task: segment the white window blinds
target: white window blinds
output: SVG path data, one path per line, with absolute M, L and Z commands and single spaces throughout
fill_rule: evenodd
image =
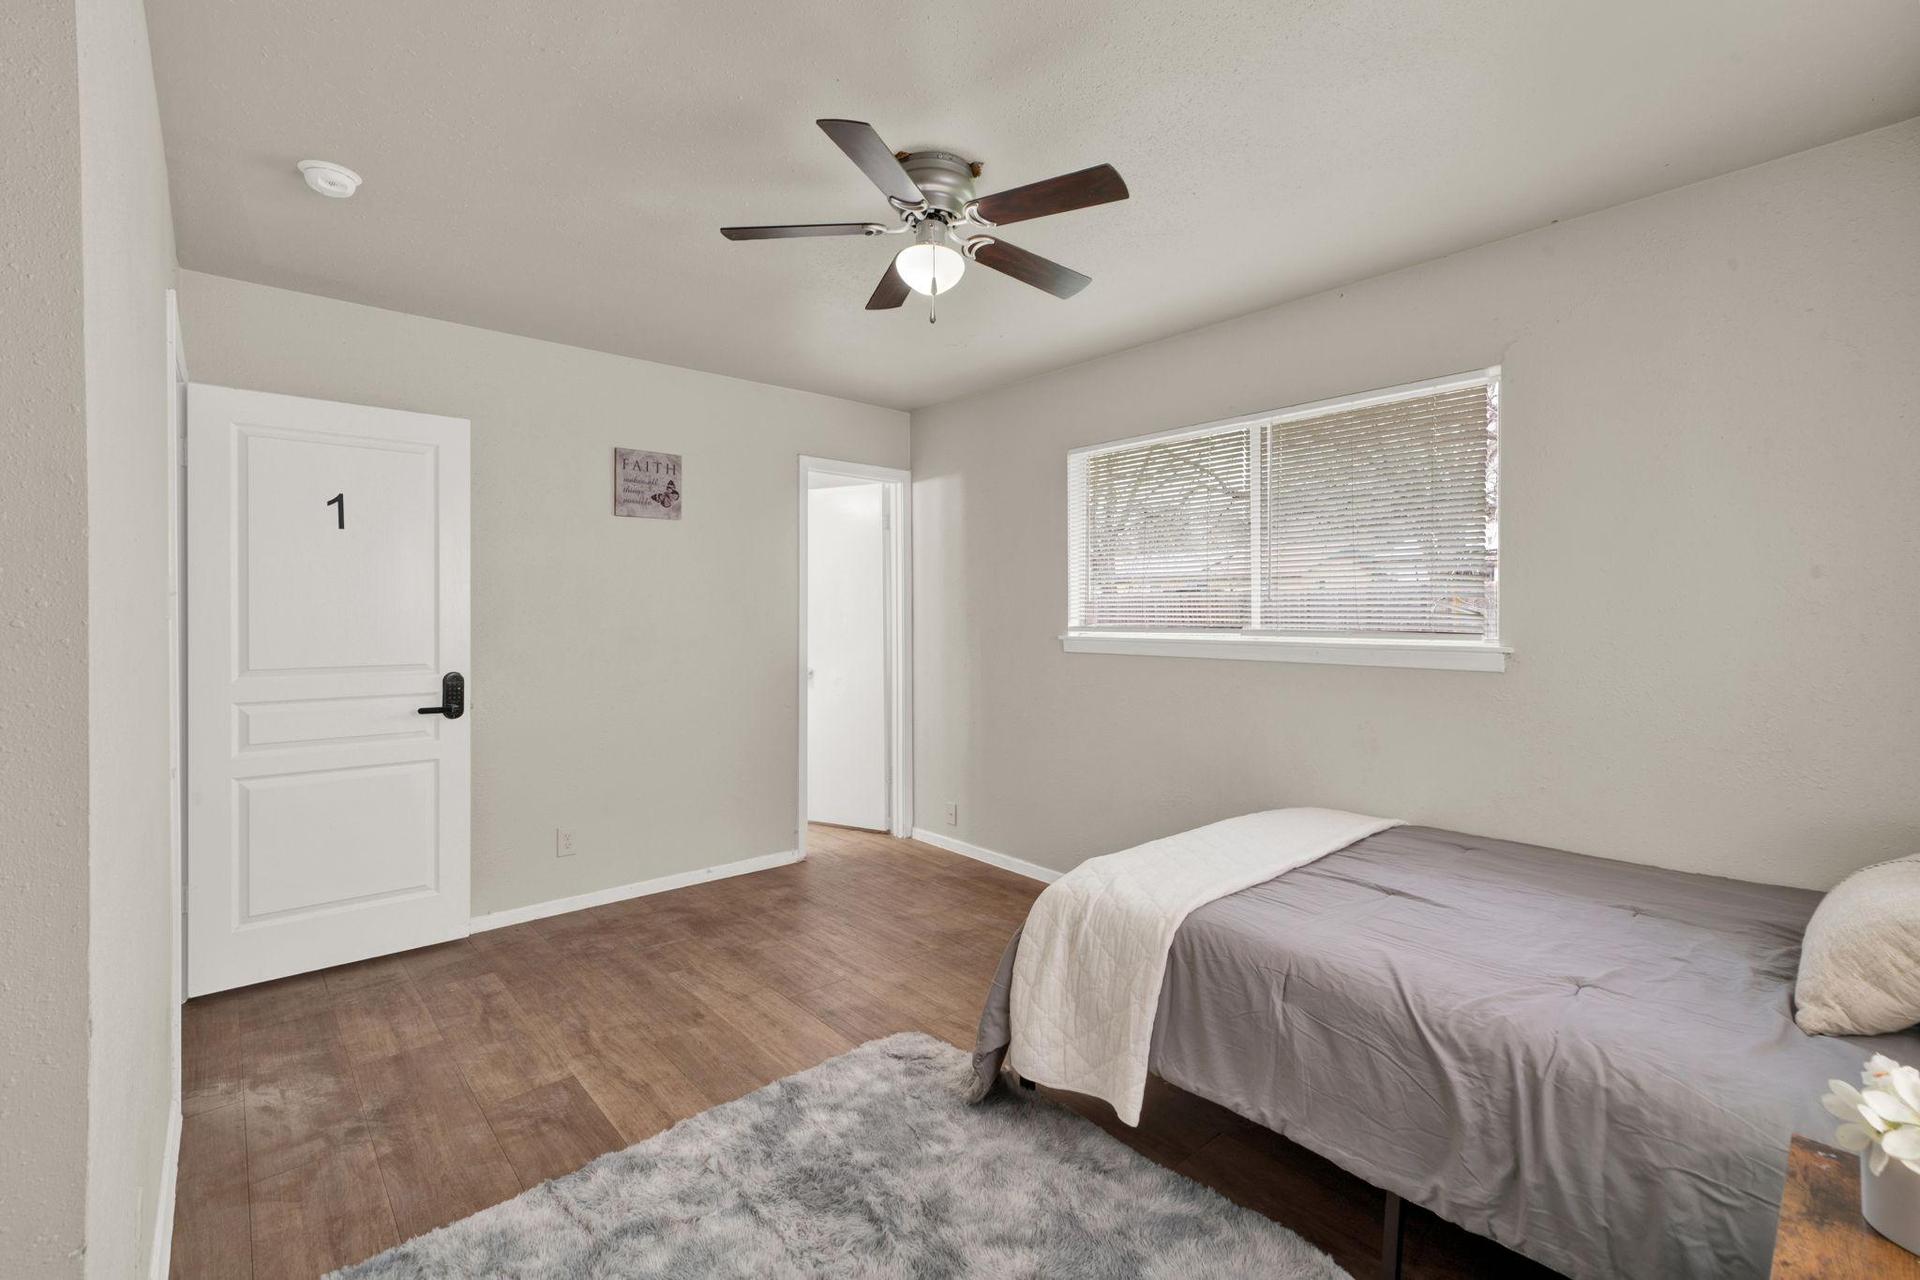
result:
M 1253 475 L 1251 438 L 1245 430 L 1167 439 L 1080 455 L 1070 464 L 1070 517 L 1075 533 L 1070 573 L 1074 626 L 1111 629 L 1238 630 L 1251 624 L 1250 483 Z
M 1069 458 L 1069 630 L 1076 632 L 1243 633 L 1281 637 L 1486 641 L 1497 639 L 1497 369 L 1482 373 L 1380 392 L 1162 436 L 1075 451 Z

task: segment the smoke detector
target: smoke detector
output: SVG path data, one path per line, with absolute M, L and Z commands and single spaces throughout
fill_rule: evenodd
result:
M 309 188 L 319 194 L 330 198 L 343 199 L 351 197 L 362 183 L 362 178 L 352 170 L 331 162 L 316 160 L 302 160 L 297 166 Z

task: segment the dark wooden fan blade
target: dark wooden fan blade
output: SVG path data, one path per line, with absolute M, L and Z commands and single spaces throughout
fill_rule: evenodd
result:
M 853 223 L 805 224 L 735 227 L 723 227 L 720 234 L 731 240 L 753 240 L 829 236 L 873 234 L 885 230 L 880 224 L 863 222 Z
M 1002 241 L 995 240 L 979 245 L 973 256 L 975 261 L 1063 299 L 1073 297 L 1091 282 L 1091 278 L 1040 256 Z
M 924 200 L 923 194 L 901 165 L 895 155 L 868 123 L 850 120 L 822 119 L 816 122 L 883 193 L 905 205 L 916 205 Z
M 866 310 L 894 309 L 901 306 L 910 292 L 909 287 L 890 261 L 885 274 L 866 304 Z
M 974 205 L 980 216 L 995 225 L 1003 225 L 1129 198 L 1129 193 L 1123 180 L 1111 165 L 1105 164 L 1000 192 L 977 200 Z

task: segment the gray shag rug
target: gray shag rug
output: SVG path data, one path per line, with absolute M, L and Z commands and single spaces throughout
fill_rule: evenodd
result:
M 1293 1233 L 1144 1158 L 1080 1117 L 1042 1100 L 1003 1093 L 978 1106 L 966 1106 L 971 1061 L 961 1050 L 911 1032 L 874 1042 L 689 1119 L 647 1140 L 336 1274 L 335 1280 L 413 1280 L 428 1277 L 604 1278 L 631 1277 L 1039 1278 L 1337 1280 L 1348 1274 Z

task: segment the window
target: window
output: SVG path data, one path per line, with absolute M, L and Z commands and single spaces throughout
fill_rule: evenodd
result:
M 1498 642 L 1498 369 L 1074 451 L 1069 456 L 1069 619 L 1063 642 L 1070 651 L 1168 654 L 1501 670 L 1507 653 Z

